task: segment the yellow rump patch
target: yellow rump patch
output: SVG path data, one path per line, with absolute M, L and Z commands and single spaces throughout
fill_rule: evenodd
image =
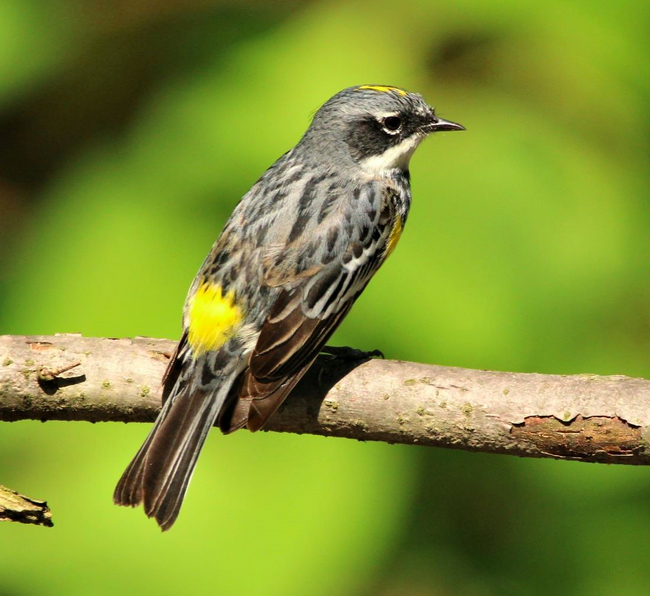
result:
M 223 294 L 221 286 L 204 281 L 189 301 L 187 317 L 188 317 L 188 340 L 195 358 L 206 352 L 219 349 L 229 339 L 235 334 L 243 318 L 243 313 L 240 307 L 236 305 L 233 291 Z
M 401 217 L 398 215 L 395 223 L 390 233 L 387 244 L 386 253 L 386 258 L 391 255 L 395 248 L 398 242 L 400 237 L 403 230 L 403 223 Z
M 363 90 L 373 90 L 379 92 L 388 93 L 393 92 L 398 94 L 402 96 L 406 96 L 407 92 L 402 89 L 395 87 L 390 86 L 372 85 L 364 85 L 357 88 Z

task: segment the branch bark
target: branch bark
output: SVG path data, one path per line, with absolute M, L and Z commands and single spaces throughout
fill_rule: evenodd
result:
M 46 502 L 34 499 L 18 493 L 0 485 L 0 521 L 11 521 L 21 523 L 39 525 L 49 527 L 53 526 L 50 510 Z
M 649 464 L 650 381 L 620 376 L 573 375 L 569 376 L 483 371 L 386 360 L 370 360 L 362 363 L 321 356 L 278 413 L 269 422 L 265 430 L 343 437 L 366 440 L 448 447 L 531 457 L 548 457 L 607 463 Z M 88 338 L 77 335 L 48 336 L 0 336 L 0 421 L 14 421 L 23 419 L 152 422 L 159 410 L 160 380 L 175 343 L 169 340 L 145 338 L 126 339 Z

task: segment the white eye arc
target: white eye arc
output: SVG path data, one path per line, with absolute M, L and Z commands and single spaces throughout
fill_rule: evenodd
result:
M 391 115 L 384 118 L 381 123 L 384 131 L 389 134 L 393 135 L 398 133 L 401 129 L 402 125 L 402 120 L 399 116 L 395 115 Z

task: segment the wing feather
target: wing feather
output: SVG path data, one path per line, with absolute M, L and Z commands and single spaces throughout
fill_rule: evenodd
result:
M 244 372 L 239 391 L 238 399 L 231 403 L 229 412 L 224 414 L 220 422 L 222 431 L 228 433 L 245 426 L 252 431 L 258 431 L 279 407 L 312 364 L 329 338 L 347 314 L 353 303 L 352 299 L 346 307 L 325 319 L 310 319 L 301 314 L 303 322 L 300 334 L 293 337 L 291 342 L 269 356 L 265 360 L 253 353 L 249 368 Z M 266 332 L 272 335 L 273 329 Z M 266 376 L 258 376 L 262 373 Z
M 319 287 L 320 293 L 308 296 L 318 309 L 315 316 L 308 316 L 305 312 L 308 308 L 303 289 L 299 287 L 281 292 L 263 325 L 255 348 L 251 355 L 248 368 L 244 373 L 237 401 L 233 403 L 230 416 L 224 416 L 221 422 L 222 431 L 231 432 L 246 425 L 250 431 L 259 430 L 279 407 L 311 365 L 323 347 L 346 315 L 380 263 L 378 258 L 371 269 L 366 262 L 352 270 L 339 267 L 339 275 L 331 277 L 330 284 L 313 284 L 312 288 Z M 317 315 L 329 311 L 324 317 Z M 335 303 L 339 309 L 330 308 Z
M 228 411 L 220 420 L 221 429 L 228 432 L 247 426 L 252 431 L 260 429 L 281 404 L 310 366 L 386 257 L 389 238 L 397 216 L 389 202 L 369 210 L 360 215 L 358 211 L 339 213 L 338 217 L 328 218 L 319 226 L 318 232 L 305 239 L 302 247 L 292 243 L 290 253 L 270 255 L 265 267 L 274 275 L 267 276 L 266 283 L 273 287 L 282 288 L 262 326 L 247 368 L 242 375 L 238 393 L 230 403 Z M 344 227 L 349 230 L 347 243 L 343 242 L 343 235 L 337 232 Z M 380 196 L 365 189 L 368 200 Z M 347 204 L 351 211 L 359 207 Z

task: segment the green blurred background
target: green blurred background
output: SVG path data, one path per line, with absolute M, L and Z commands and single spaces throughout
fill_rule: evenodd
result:
M 0 333 L 80 332 L 86 335 L 178 337 L 182 302 L 192 277 L 236 202 L 268 165 L 298 140 L 315 109 L 341 87 L 366 83 L 393 84 L 421 92 L 444 117 L 464 123 L 467 133 L 438 135 L 419 149 L 412 162 L 414 205 L 398 250 L 367 290 L 332 342 L 383 351 L 390 358 L 498 370 L 650 376 L 650 244 L 649 93 L 650 5 L 647 1 L 485 2 L 481 0 L 275 3 L 199 0 L 1 0 L 0 7 Z M 111 506 L 112 487 L 148 431 L 142 425 L 22 422 L 0 428 L 0 483 L 48 500 L 54 512 L 54 529 L 0 526 L 0 595 L 242 594 L 335 596 L 644 595 L 650 592 L 650 470 L 508 457 L 300 436 L 242 433 L 210 436 L 178 524 L 164 535 L 141 513 Z

